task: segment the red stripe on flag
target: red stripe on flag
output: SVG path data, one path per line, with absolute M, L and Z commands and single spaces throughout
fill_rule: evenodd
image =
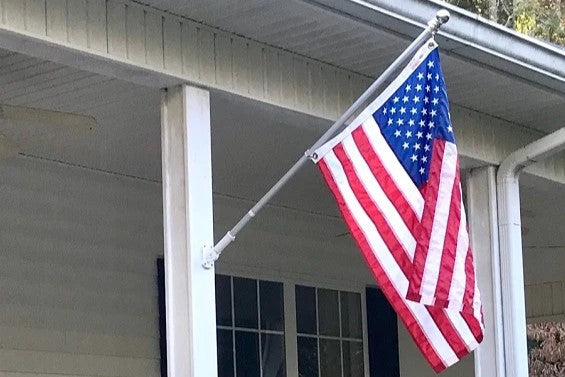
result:
M 341 163 L 350 185 L 357 199 L 363 208 L 375 225 L 379 233 L 399 266 L 405 275 L 411 270 L 411 261 L 407 258 L 408 253 L 399 241 L 393 230 L 389 225 L 385 217 L 367 192 L 363 184 L 359 179 L 357 175 L 353 164 L 344 149 L 340 142 L 333 150 L 336 156 Z
M 480 322 L 479 321 L 479 319 L 475 317 L 473 313 L 467 312 L 461 312 L 461 315 L 467 324 L 467 325 L 470 329 L 474 337 L 478 343 L 482 342 L 484 336 L 483 329 Z M 480 321 L 482 321 L 481 317 Z
M 469 246 L 466 257 L 465 264 L 466 285 L 463 300 L 463 309 L 464 311 L 473 313 L 473 306 L 475 283 L 475 277 L 473 261 L 473 257 L 471 249 L 471 246 Z
M 343 217 L 355 241 L 356 242 L 381 289 L 410 333 L 416 344 L 422 353 L 426 358 L 436 373 L 443 371 L 446 367 L 428 340 L 421 328 L 417 320 L 407 306 L 403 298 L 399 294 L 380 264 L 376 258 L 363 233 L 359 228 L 356 222 L 350 212 L 324 160 L 320 160 L 318 163 L 319 168 L 336 200 Z
M 435 210 L 440 182 L 441 171 L 445 146 L 445 141 L 437 139 L 434 140 L 428 183 L 421 188 L 425 201 L 424 209 L 420 225 L 416 228 L 415 232 L 417 244 L 413 262 L 413 270 L 407 295 L 408 299 L 419 302 L 421 298 L 420 290 L 424 271 L 434 218 Z
M 375 152 L 362 127 L 359 127 L 352 132 L 352 136 L 359 151 L 365 160 L 371 171 L 385 193 L 397 210 L 406 225 L 409 229 L 413 229 L 419 222 L 418 217 L 414 210 L 401 192 L 383 164 L 379 157 Z
M 435 305 L 443 307 L 447 307 L 449 298 L 449 293 L 452 282 L 456 248 L 459 233 L 461 214 L 461 198 L 459 165 L 457 161 L 457 166 L 456 175 L 452 191 L 450 208 L 447 226 L 438 279 L 435 294 L 436 300 Z
M 373 222 L 391 254 L 401 269 L 406 278 L 410 277 L 412 263 L 408 257 L 408 252 L 404 250 L 387 221 L 366 190 L 363 184 L 359 179 L 353 163 L 345 151 L 341 143 L 334 147 L 333 151 L 340 162 L 346 175 L 348 182 L 357 200 Z M 452 324 L 445 311 L 426 306 L 426 308 L 437 325 L 441 333 L 455 353 L 460 359 L 469 353 L 467 346 Z M 368 244 L 367 245 L 373 256 L 373 253 Z

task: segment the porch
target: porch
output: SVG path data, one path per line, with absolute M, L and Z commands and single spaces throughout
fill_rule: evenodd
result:
M 128 56 L 102 64 L 92 51 L 77 53 L 66 47 L 50 52 L 55 36 L 48 42 L 30 36 L 27 44 L 16 44 L 13 33 L 4 31 L 0 38 L 0 103 L 92 116 L 96 121 L 95 129 L 0 120 L 0 132 L 19 146 L 17 155 L 0 161 L 0 375 L 8 377 L 71 376 L 161 376 L 160 318 L 158 261 L 164 254 L 161 131 L 162 89 L 187 81 L 150 67 L 153 57 L 174 51 L 149 45 L 154 42 L 144 38 L 142 54 L 130 35 Z M 391 351 L 389 365 L 370 365 L 370 341 L 366 291 L 376 284 L 341 220 L 332 197 L 314 166 L 308 166 L 294 179 L 224 253 L 217 264 L 219 367 L 225 375 L 254 376 L 262 369 L 263 377 L 278 376 L 281 364 L 289 377 L 298 376 L 300 367 L 325 376 L 374 376 L 393 365 L 396 350 L 400 376 L 434 376 L 401 323 L 380 312 L 369 313 L 384 327 L 396 327 L 389 337 L 371 340 Z M 197 71 L 190 79 L 209 93 L 211 127 L 214 239 L 218 240 L 325 129 L 375 73 L 392 59 L 380 54 L 346 70 L 205 26 L 195 36 Z M 525 81 L 514 73 L 499 71 L 446 51 L 444 59 L 454 122 L 462 154 L 462 164 L 471 228 L 492 226 L 482 215 L 484 194 L 479 187 L 492 185 L 489 168 L 512 150 L 558 128 L 564 111 L 562 91 L 540 80 Z M 545 164 L 533 167 L 521 180 L 526 306 L 528 321 L 564 320 L 565 314 L 563 207 L 565 203 L 563 154 Z M 133 3 L 119 9 L 127 20 L 144 14 L 142 30 L 150 30 L 153 15 L 167 27 L 170 15 Z M 443 376 L 473 376 L 473 357 L 469 357 L 445 372 Z M 396 34 L 380 31 L 370 35 L 390 47 L 407 42 Z M 312 17 L 328 17 L 341 25 L 349 25 L 350 18 L 334 16 L 308 4 Z M 285 58 L 293 62 L 292 78 L 284 81 Z M 475 232 L 474 239 L 487 244 L 495 235 Z M 312 57 L 314 52 L 291 45 L 284 47 Z M 134 69 L 135 54 L 144 55 L 144 66 Z M 246 56 L 238 60 L 238 42 L 245 46 Z M 2 23 L 8 30 L 14 19 L 4 14 Z M 248 67 L 256 63 L 261 72 L 258 79 Z M 77 35 L 65 33 L 69 44 Z M 283 323 L 274 325 L 282 311 Z M 523 98 L 512 98 L 515 92 L 523 93 Z M 391 57 L 401 47 L 391 48 Z

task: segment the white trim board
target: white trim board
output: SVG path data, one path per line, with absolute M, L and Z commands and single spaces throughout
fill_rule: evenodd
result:
M 280 49 L 130 1 L 120 0 L 93 0 L 71 1 L 45 0 L 26 1 L 16 0 L 0 0 L 0 47 L 17 52 L 151 87 L 164 87 L 188 82 L 194 85 L 231 93 L 333 121 L 370 82 L 370 78 Z M 512 151 L 542 136 L 538 132 L 453 104 L 451 110 L 460 153 L 483 164 L 497 164 Z M 529 167 L 528 172 L 552 180 L 565 183 L 565 156 L 560 156 Z

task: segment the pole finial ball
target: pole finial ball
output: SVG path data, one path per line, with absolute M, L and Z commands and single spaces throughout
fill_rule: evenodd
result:
M 440 25 L 444 24 L 449 21 L 450 15 L 449 11 L 445 9 L 440 9 L 436 14 L 436 18 L 438 21 Z

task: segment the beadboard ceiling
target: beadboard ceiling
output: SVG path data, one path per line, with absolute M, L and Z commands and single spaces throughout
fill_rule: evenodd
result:
M 139 2 L 277 47 L 372 77 L 378 76 L 408 44 L 408 40 L 397 31 L 385 31 L 327 10 L 303 0 L 140 0 Z M 474 61 L 448 54 L 444 52 L 442 57 L 450 101 L 458 105 L 548 133 L 562 127 L 565 116 L 565 94 L 545 89 L 495 70 Z
M 96 118 L 97 127 L 92 131 L 24 124 L 18 125 L 22 152 L 27 155 L 159 182 L 161 175 L 160 142 L 160 94 L 158 90 L 145 87 L 6 51 L 0 51 L 0 103 L 5 104 L 29 106 L 90 115 Z M 211 92 L 212 119 L 213 179 L 215 192 L 221 195 L 253 200 L 257 200 L 328 126 L 327 121 L 223 93 Z M 525 247 L 533 252 L 564 250 L 565 234 L 559 231 L 565 205 L 565 192 L 560 185 L 525 175 L 523 189 Z M 308 164 L 273 201 L 278 205 L 331 216 L 338 216 L 334 202 L 314 166 Z M 472 161 L 463 160 L 463 166 L 471 167 Z

